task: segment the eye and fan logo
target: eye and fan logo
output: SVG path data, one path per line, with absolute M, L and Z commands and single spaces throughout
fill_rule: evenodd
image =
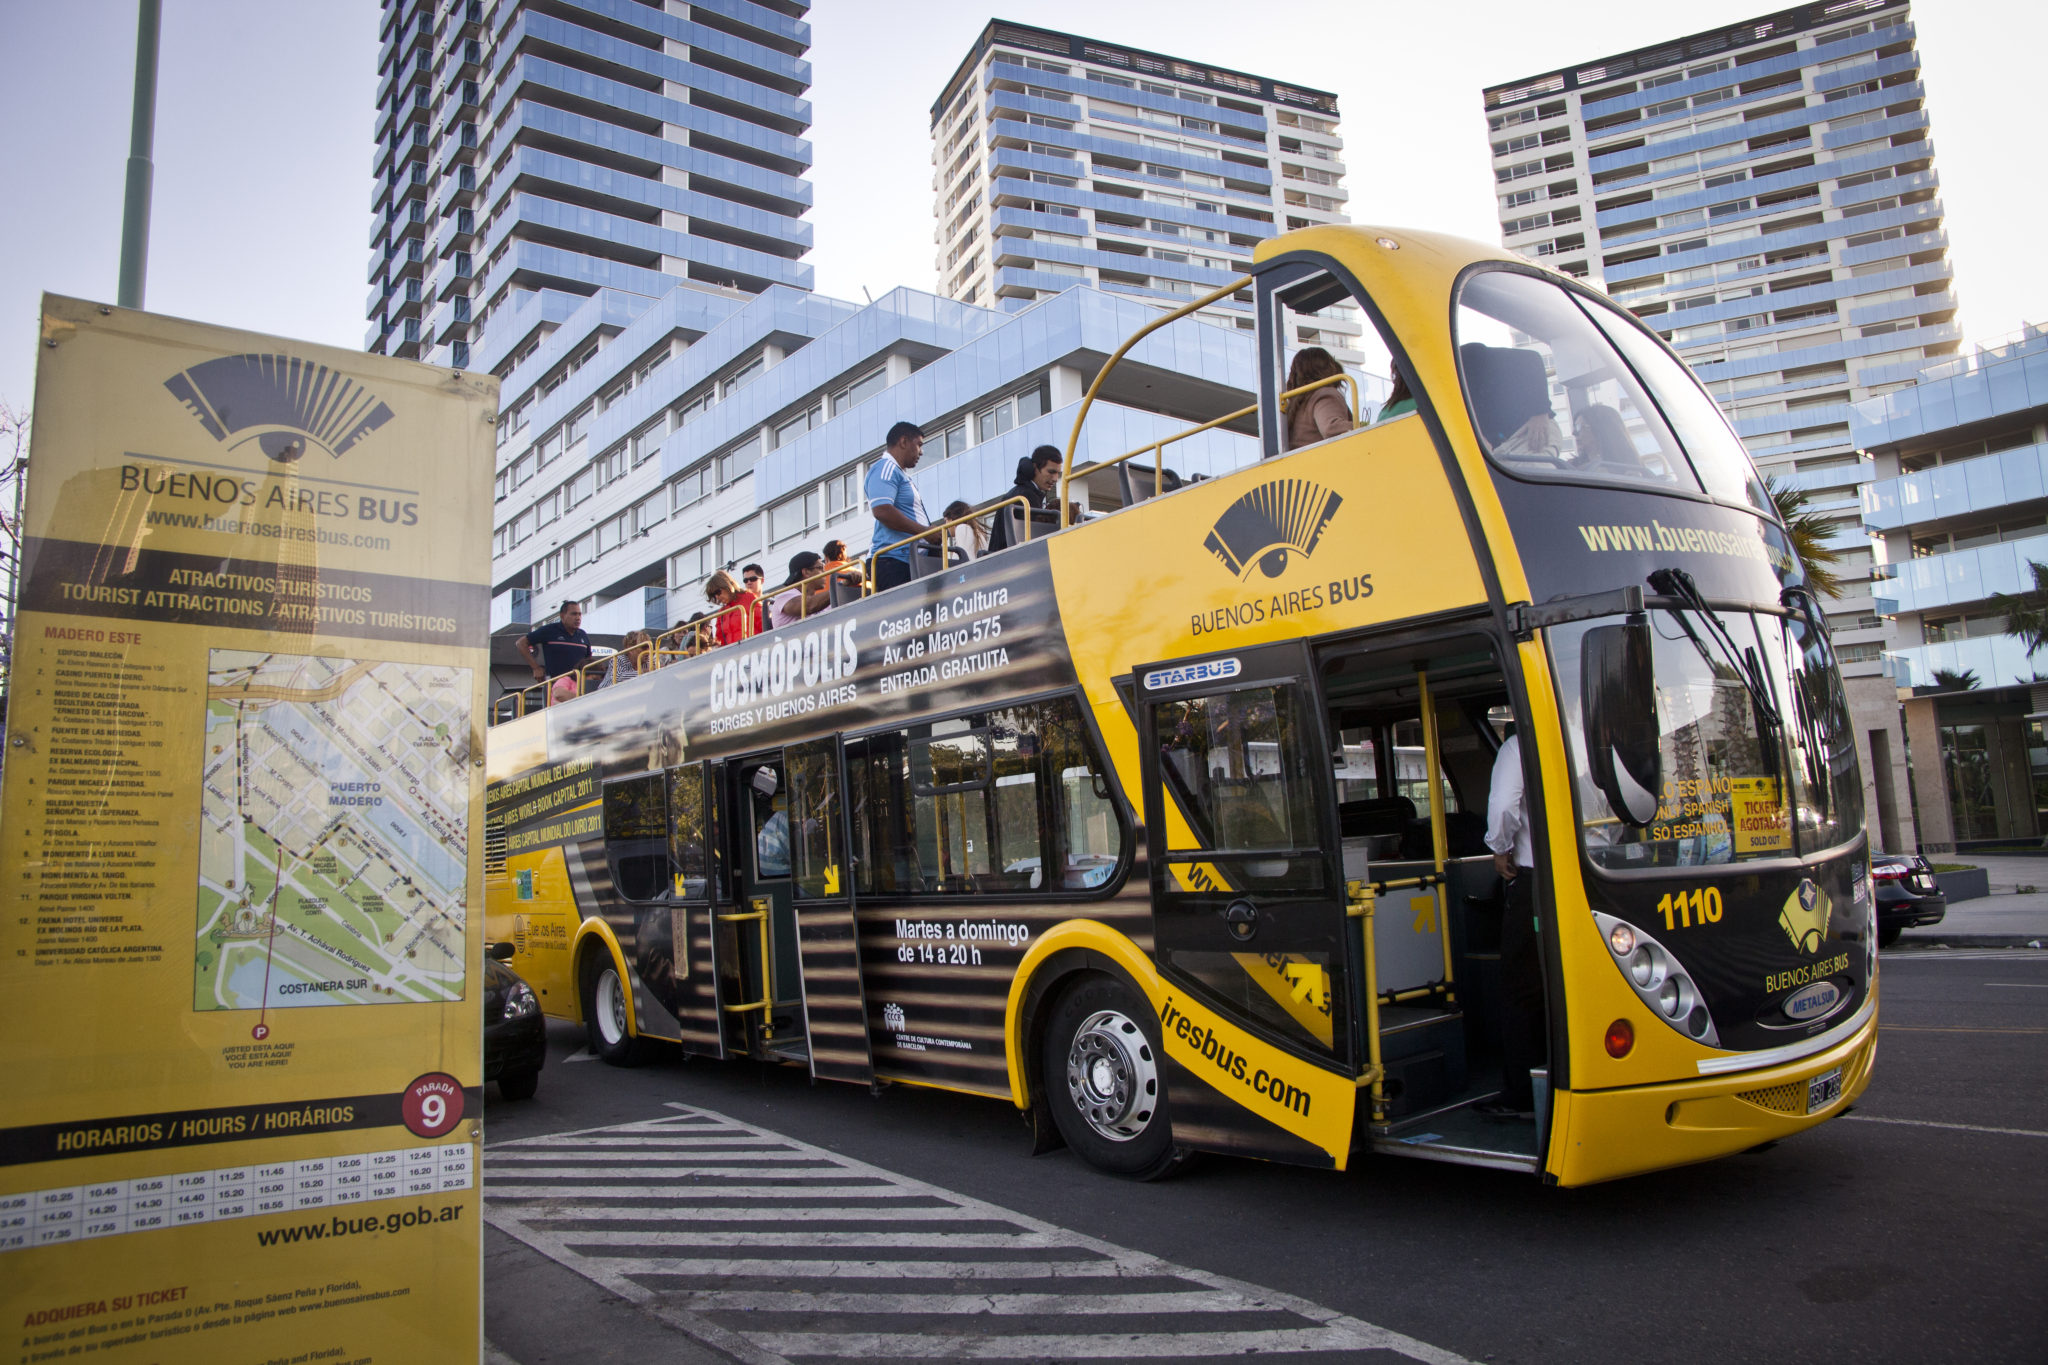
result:
M 1809 954 L 1818 952 L 1825 937 L 1832 910 L 1831 897 L 1810 878 L 1803 878 L 1784 903 L 1779 918 L 1780 926 L 1797 949 Z
M 1235 501 L 1218 519 L 1203 546 L 1240 580 L 1247 578 L 1255 565 L 1267 578 L 1277 578 L 1286 569 L 1290 556 L 1310 557 L 1342 502 L 1340 496 L 1304 479 L 1277 479 L 1254 488 Z
M 300 459 L 311 447 L 337 459 L 392 418 L 392 410 L 355 380 L 318 363 L 279 354 L 251 354 L 218 357 L 177 373 L 164 386 L 181 401 L 214 439 L 236 449 L 253 441 L 273 461 L 287 465 Z

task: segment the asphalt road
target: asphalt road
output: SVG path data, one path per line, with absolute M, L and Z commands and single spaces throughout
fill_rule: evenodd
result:
M 631 1071 L 581 1059 L 581 1032 L 558 1024 L 537 1099 L 514 1105 L 487 1095 L 486 1330 L 499 1359 L 521 1365 L 785 1358 L 1173 1359 L 1270 1352 L 1307 1360 L 1750 1361 L 1803 1359 L 2041 1361 L 2048 1336 L 2048 1142 L 2048 951 L 1891 951 L 1881 959 L 1881 1044 L 1874 1083 L 1852 1113 L 1766 1151 L 1582 1190 L 1548 1190 L 1529 1177 L 1373 1156 L 1336 1175 L 1211 1157 L 1170 1182 L 1140 1186 L 1096 1174 L 1064 1151 L 1030 1159 L 1022 1123 L 1005 1105 L 906 1087 L 814 1086 L 796 1069 L 662 1059 Z M 599 1185 L 643 1190 L 646 1234 L 574 1233 L 573 1211 Z M 938 1282 L 903 1269 L 943 1257 L 1002 1258 L 1024 1280 Z M 724 1190 L 709 1207 L 676 1213 L 675 1162 L 697 1161 Z M 795 1180 L 821 1197 L 790 1198 L 774 1179 Z

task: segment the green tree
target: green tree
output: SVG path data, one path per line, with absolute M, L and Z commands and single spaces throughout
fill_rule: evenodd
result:
M 2034 586 L 2017 594 L 1998 593 L 1992 596 L 1993 606 L 2005 615 L 2006 630 L 2026 641 L 2029 658 L 2048 644 L 2048 565 L 2033 560 L 2028 566 Z
M 1933 673 L 1934 682 L 1943 691 L 1963 691 L 1972 690 L 1979 686 L 1979 679 L 1974 670 L 1964 670 L 1936 669 Z
M 1827 517 L 1812 509 L 1810 492 L 1794 487 L 1775 476 L 1765 478 L 1765 486 L 1786 528 L 1793 551 L 1804 567 L 1808 582 L 1816 594 L 1824 598 L 1840 596 L 1842 581 L 1835 569 L 1843 560 L 1843 552 L 1827 543 L 1832 528 Z

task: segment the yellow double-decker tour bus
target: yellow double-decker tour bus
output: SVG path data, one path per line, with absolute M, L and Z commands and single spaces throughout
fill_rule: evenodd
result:
M 701 649 L 694 628 L 662 638 L 635 680 L 550 706 L 547 689 L 502 698 L 489 738 L 488 923 L 554 1015 L 585 1023 L 593 1051 L 616 1063 L 660 1042 L 706 1057 L 781 1061 L 834 1081 L 940 1086 L 1014 1104 L 1040 1150 L 1062 1143 L 1102 1170 L 1152 1178 L 1201 1150 L 1343 1169 L 1364 1151 L 1527 1171 L 1568 1186 L 1710 1158 L 1797 1133 L 1838 1113 L 1867 1086 L 1875 1045 L 1876 936 L 1856 756 L 1837 666 L 1813 596 L 1751 461 L 1706 392 L 1654 333 L 1598 293 L 1490 247 L 1400 228 L 1314 227 L 1265 242 L 1248 276 L 1151 323 L 1132 340 L 1226 295 L 1252 300 L 1259 330 L 1259 401 L 1217 422 L 1259 437 L 1264 458 L 1229 475 L 1173 486 L 1170 443 L 1065 471 L 1053 526 L 1016 516 L 1015 547 L 874 592 L 846 569 L 802 622 Z M 1293 449 L 1285 318 L 1356 307 L 1412 401 L 1374 412 L 1340 374 L 1352 429 Z M 1073 525 L 1073 485 L 1117 476 L 1119 508 Z

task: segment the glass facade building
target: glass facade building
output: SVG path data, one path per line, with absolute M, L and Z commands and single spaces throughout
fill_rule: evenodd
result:
M 807 0 L 383 0 L 366 349 L 461 368 L 492 368 L 479 357 L 531 344 L 601 290 L 661 298 L 680 280 L 710 294 L 753 295 L 773 286 L 810 287 L 809 163 Z
M 1242 275 L 1257 242 L 1288 229 L 1349 220 L 1337 98 L 1327 92 L 1092 39 L 996 20 L 988 23 L 931 108 L 936 289 L 947 297 L 1014 311 L 1079 283 L 1160 305 L 1176 305 Z M 1299 344 L 1321 345 L 1356 366 L 1361 323 L 1353 310 L 1290 320 Z M 1236 325 L 1251 328 L 1250 304 L 1244 303 Z
M 1810 508 L 1828 519 L 1844 590 L 1825 605 L 1857 723 L 1873 840 L 1908 848 L 1914 840 L 1901 715 L 1882 661 L 1891 633 L 1873 589 L 1874 546 L 1864 527 L 1859 492 L 1876 474 L 1852 431 L 1853 405 L 1912 383 L 1927 362 L 1956 353 L 1961 339 L 1915 31 L 1906 0 L 1828 0 L 1486 89 L 1484 102 L 1503 241 L 1511 249 L 1603 288 L 1669 340 L 1718 400 L 1764 474 L 1808 493 Z M 1889 832 L 1878 820 L 1884 810 L 1897 815 Z
M 2031 327 L 2018 335 L 1920 370 L 1909 384 L 1855 405 L 1851 415 L 1852 438 L 1872 456 L 1877 477 L 1861 488 L 1862 515 L 1880 559 L 1875 589 L 1880 610 L 1895 621 L 1898 646 L 1887 653 L 1886 668 L 1902 699 L 1921 842 L 1933 850 L 1990 841 L 2038 842 L 2048 831 L 2048 653 L 2011 632 L 2004 597 L 2048 599 L 2048 510 L 2048 331 Z

